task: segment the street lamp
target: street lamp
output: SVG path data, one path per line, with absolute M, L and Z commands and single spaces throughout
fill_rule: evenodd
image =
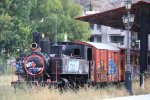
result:
M 131 0 L 126 0 L 124 3 L 124 4 L 126 8 L 126 10 L 130 10 L 131 8 L 132 3 Z
M 130 11 L 127 15 L 123 15 L 122 19 L 126 29 L 127 29 L 127 31 L 129 26 L 129 30 L 130 30 L 133 24 L 135 15 L 134 14 L 130 14 Z
M 130 14 L 131 7 L 132 3 L 131 0 L 127 0 L 124 2 L 127 13 L 127 15 L 124 15 L 122 18 L 124 24 L 127 31 L 127 47 L 126 56 L 127 54 L 126 58 L 127 56 L 126 61 L 126 66 L 125 81 L 125 86 L 127 90 L 131 95 L 132 93 L 132 81 L 131 77 L 132 71 L 131 72 L 132 67 L 131 69 L 130 58 L 130 47 L 129 43 L 130 45 L 130 40 L 129 36 L 130 30 L 133 24 L 134 20 L 134 15 L 132 14 Z

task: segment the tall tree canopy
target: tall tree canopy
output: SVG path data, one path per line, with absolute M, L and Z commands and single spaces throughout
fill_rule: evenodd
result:
M 28 43 L 27 44 L 28 38 L 27 39 L 29 33 L 30 35 L 30 30 L 31 30 L 29 25 L 30 17 L 29 17 L 32 6 L 32 4 L 33 0 L 1 0 L 0 3 L 0 22 L 1 26 L 0 27 L 0 48 L 1 52 L 3 48 L 3 50 L 7 54 L 14 52 L 14 49 L 18 48 L 16 47 L 20 47 L 24 48 Z
M 31 42 L 32 36 L 32 32 L 38 31 L 39 32 L 43 33 L 47 36 L 48 36 L 53 42 L 56 35 L 58 40 L 59 41 L 63 41 L 64 35 L 68 35 L 68 39 L 69 41 L 78 40 L 87 40 L 89 37 L 90 29 L 89 31 L 89 26 L 87 23 L 79 22 L 81 21 L 76 21 L 74 18 L 81 15 L 82 13 L 81 7 L 72 0 L 1 0 L 0 3 L 0 50 L 5 49 L 6 53 L 10 52 L 14 52 L 13 50 L 18 47 L 20 48 L 24 48 L 28 47 Z
M 89 36 L 89 30 L 88 25 L 89 24 L 78 21 L 77 21 L 74 19 L 75 17 L 81 15 L 82 12 L 81 7 L 72 0 L 43 0 L 41 1 L 39 0 L 32 10 L 30 15 L 31 21 L 36 28 L 33 28 L 40 32 L 44 33 L 48 36 L 53 40 L 54 39 L 54 35 L 57 34 L 58 41 L 62 41 L 63 39 L 64 34 L 67 34 L 70 41 L 75 40 L 87 40 L 87 39 Z M 36 30 L 32 30 L 34 31 Z

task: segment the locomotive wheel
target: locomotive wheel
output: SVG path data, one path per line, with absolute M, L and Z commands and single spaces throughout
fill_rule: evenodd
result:
M 69 83 L 67 79 L 65 78 L 61 78 L 61 82 L 62 81 L 60 85 L 59 84 L 60 93 L 62 93 L 66 91 L 67 91 L 68 87 L 69 87 Z
M 76 88 L 77 85 L 76 84 L 74 81 L 69 81 L 70 88 Z
M 62 84 L 61 84 L 63 88 L 67 89 L 69 85 L 69 81 L 67 79 L 63 78 L 62 79 Z

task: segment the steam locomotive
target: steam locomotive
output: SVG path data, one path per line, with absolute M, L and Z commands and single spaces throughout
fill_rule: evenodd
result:
M 124 81 L 125 63 L 125 50 L 111 45 L 102 43 L 86 42 L 77 41 L 75 42 L 62 42 L 50 43 L 48 37 L 41 37 L 41 33 L 36 32 L 34 33 L 33 34 L 33 42 L 31 46 L 32 50 L 27 54 L 20 55 L 16 60 L 16 74 L 22 77 L 24 77 L 25 81 L 38 81 L 38 83 L 44 82 L 42 83 L 47 84 L 72 84 L 73 86 L 77 85 L 81 85 L 85 84 L 89 82 L 95 84 L 105 82 L 117 82 Z

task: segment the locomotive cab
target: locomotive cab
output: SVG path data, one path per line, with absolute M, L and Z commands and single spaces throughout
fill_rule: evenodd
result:
M 74 83 L 78 84 L 82 83 L 86 83 L 88 78 L 89 78 L 89 61 L 87 60 L 92 60 L 92 48 L 90 46 L 86 46 L 82 44 L 78 43 L 68 42 L 57 42 L 57 46 L 56 43 L 52 44 L 51 43 L 50 50 L 50 55 L 54 55 L 52 56 L 51 57 L 51 64 L 50 66 L 52 67 L 51 76 L 53 81 L 58 81 L 58 82 L 62 80 L 62 79 L 66 79 L 70 82 L 69 83 L 75 82 Z

